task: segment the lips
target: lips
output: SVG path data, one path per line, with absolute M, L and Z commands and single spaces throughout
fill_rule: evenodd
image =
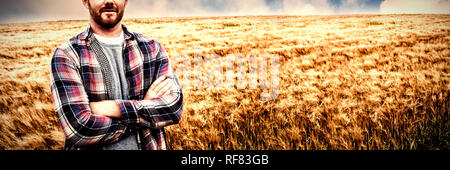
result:
M 118 10 L 116 9 L 101 9 L 100 12 L 116 12 L 117 14 Z

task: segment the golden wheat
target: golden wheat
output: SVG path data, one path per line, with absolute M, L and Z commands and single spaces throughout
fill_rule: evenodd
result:
M 259 100 L 262 89 L 183 89 L 184 97 L 183 120 L 178 124 L 166 128 L 168 149 L 436 149 L 448 149 L 449 135 L 449 105 L 450 15 L 350 15 L 346 16 L 275 16 L 207 17 L 132 19 L 123 21 L 129 29 L 159 40 L 169 53 L 171 60 L 183 53 L 192 58 L 196 49 L 205 54 L 218 54 L 223 57 L 228 54 L 276 54 L 280 56 L 279 95 L 275 100 Z M 49 87 L 49 63 L 54 50 L 57 46 L 86 28 L 88 21 L 63 21 L 0 25 L 0 149 L 62 149 L 64 138 L 53 109 Z M 204 66 L 203 74 L 218 71 L 207 69 L 213 66 Z M 174 65 L 174 70 L 179 69 L 181 65 Z

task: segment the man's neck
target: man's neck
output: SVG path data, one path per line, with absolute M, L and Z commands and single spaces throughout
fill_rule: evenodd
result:
M 111 28 L 105 28 L 97 24 L 95 21 L 91 20 L 90 24 L 93 31 L 93 33 L 94 33 L 103 37 L 119 37 L 123 31 L 121 22 L 120 22 L 115 26 Z

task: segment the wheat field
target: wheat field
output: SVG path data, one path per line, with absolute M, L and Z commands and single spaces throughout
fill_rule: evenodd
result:
M 166 128 L 168 149 L 219 150 L 245 150 L 249 149 L 264 150 L 270 149 L 319 150 L 329 149 L 336 150 L 385 150 L 449 149 L 449 113 L 450 15 L 340 15 L 334 16 L 254 16 L 127 19 L 123 22 L 130 30 L 157 39 L 167 50 L 172 62 L 180 53 L 193 58 L 195 49 L 205 54 L 217 54 L 223 57 L 228 54 L 277 54 L 279 58 L 279 93 L 275 100 L 259 100 L 262 89 L 202 89 L 184 88 L 184 108 L 181 123 Z M 63 149 L 64 136 L 57 119 L 51 99 L 49 75 L 51 55 L 58 46 L 86 28 L 88 21 L 79 20 L 0 25 L 0 149 Z M 203 67 L 202 76 L 217 71 L 207 64 Z M 180 69 L 180 65 L 174 64 L 174 70 Z M 190 75 L 177 75 L 181 77 Z

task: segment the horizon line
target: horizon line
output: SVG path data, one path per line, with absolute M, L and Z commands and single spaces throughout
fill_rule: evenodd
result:
M 138 19 L 143 19 L 166 18 L 203 18 L 222 17 L 226 18 L 227 17 L 249 17 L 278 16 L 297 17 L 320 16 L 353 16 L 374 15 L 372 16 L 383 15 L 450 15 L 450 13 L 391 13 L 393 14 L 386 13 L 380 14 L 382 13 L 346 13 L 348 14 L 342 13 L 344 14 L 290 14 L 266 14 L 244 15 L 201 15 L 195 16 L 197 15 L 181 16 L 157 16 L 141 17 L 137 17 L 125 18 L 121 20 L 124 21 Z M 52 20 L 30 21 L 20 21 L 16 22 L 0 23 L 0 25 L 19 24 L 41 23 L 46 22 L 62 22 L 79 21 L 86 22 L 90 20 L 88 19 L 67 19 L 65 20 L 57 19 L 56 20 Z

